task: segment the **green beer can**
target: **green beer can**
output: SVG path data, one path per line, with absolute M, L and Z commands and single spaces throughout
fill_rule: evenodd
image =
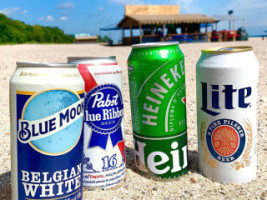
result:
M 178 177 L 186 173 L 188 169 L 187 154 L 187 138 L 185 88 L 185 79 L 184 56 L 177 43 L 171 42 L 165 42 L 161 43 L 149 43 L 133 45 L 131 53 L 128 59 L 128 70 L 131 106 L 133 131 L 135 154 L 135 159 L 137 168 L 153 177 L 164 179 L 168 179 Z

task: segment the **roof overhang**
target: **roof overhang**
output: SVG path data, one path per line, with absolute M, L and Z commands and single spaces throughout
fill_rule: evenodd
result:
M 213 15 L 213 18 L 217 20 L 218 21 L 228 20 L 226 21 L 230 20 L 240 20 L 241 21 L 246 19 L 238 17 L 237 16 L 229 15 Z
M 141 25 L 149 25 L 153 24 L 157 25 L 170 24 L 191 24 L 198 23 L 196 24 L 207 23 L 215 23 L 218 21 L 217 20 L 211 17 L 205 16 L 207 15 L 193 14 L 178 14 L 176 15 L 128 15 L 123 18 L 119 23 L 117 26 L 120 27 L 131 27 L 129 26 L 135 27 Z

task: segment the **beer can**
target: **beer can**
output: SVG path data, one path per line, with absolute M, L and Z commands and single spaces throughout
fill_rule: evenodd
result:
M 257 158 L 256 152 L 257 130 L 257 100 L 258 96 L 257 91 L 259 65 L 251 47 L 245 46 L 234 46 L 232 47 L 204 49 L 196 67 L 197 108 L 198 140 L 199 162 L 199 169 L 204 175 L 212 180 L 224 183 L 245 183 L 251 181 L 256 177 Z
M 17 62 L 17 67 L 10 80 L 10 103 L 11 129 L 12 189 L 12 200 L 32 200 L 43 199 L 47 200 L 62 199 L 73 199 L 82 200 L 82 183 L 83 121 L 84 82 L 75 65 L 69 64 L 35 63 L 25 62 Z
M 85 82 L 85 89 L 86 93 L 85 97 L 84 134 L 83 185 L 86 187 L 96 188 L 94 187 L 108 188 L 113 187 L 123 180 L 126 171 L 126 167 L 124 137 L 123 114 L 122 80 L 122 72 L 120 67 L 116 61 L 115 56 L 109 57 L 68 57 L 68 62 L 78 64 L 78 69 Z
M 133 131 L 136 165 L 138 169 L 146 173 L 152 178 L 167 179 L 178 177 L 186 173 L 188 169 L 187 154 L 187 138 L 186 113 L 185 90 L 185 77 L 184 56 L 177 43 L 170 42 L 160 43 L 149 43 L 133 45 L 128 60 L 128 70 L 131 105 Z

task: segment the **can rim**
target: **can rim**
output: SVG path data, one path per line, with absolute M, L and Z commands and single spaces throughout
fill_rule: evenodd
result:
M 132 48 L 140 48 L 155 47 L 169 46 L 174 45 L 179 45 L 179 42 L 154 42 L 150 43 L 143 43 L 131 45 Z
M 62 63 L 53 63 L 37 62 L 23 62 L 20 61 L 16 62 L 17 67 L 47 67 L 64 68 L 76 68 L 77 66 L 76 64 Z
M 233 53 L 242 52 L 251 51 L 253 50 L 252 46 L 228 46 L 226 47 L 216 47 L 204 49 L 201 50 L 203 54 L 204 53 Z
M 83 56 L 85 57 L 81 56 L 70 56 L 72 57 L 67 57 L 68 62 L 71 61 L 86 60 L 90 60 L 105 59 L 116 59 L 116 56 Z

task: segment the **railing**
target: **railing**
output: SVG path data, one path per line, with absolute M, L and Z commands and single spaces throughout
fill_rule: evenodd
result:
M 199 42 L 205 42 L 210 41 L 210 33 L 194 33 L 192 34 L 168 34 L 161 38 L 159 35 L 143 35 L 142 38 L 142 43 L 152 42 L 167 41 L 177 41 L 180 43 Z M 127 45 L 136 44 L 140 42 L 140 40 L 139 36 L 135 36 L 133 37 L 127 37 L 123 38 L 123 45 Z
M 177 41 L 181 42 L 179 43 L 197 42 L 207 42 L 208 40 L 208 34 L 206 33 L 193 33 L 189 34 L 170 34 L 166 35 L 166 40 Z
M 236 38 L 240 36 L 241 35 L 237 34 L 237 31 L 233 30 L 229 31 L 226 30 L 222 31 L 218 31 L 220 32 L 214 31 L 211 33 L 211 41 L 220 41 L 218 42 L 225 41 L 236 41 Z

